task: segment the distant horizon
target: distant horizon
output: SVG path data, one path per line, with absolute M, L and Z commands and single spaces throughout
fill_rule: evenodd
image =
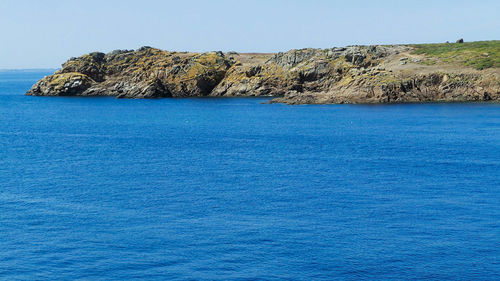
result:
M 45 71 L 51 71 L 56 70 L 61 68 L 59 67 L 60 68 L 55 67 L 57 68 L 16 68 L 18 69 L 14 68 L 7 69 L 9 68 L 4 69 L 0 69 L 0 72 L 28 72 Z

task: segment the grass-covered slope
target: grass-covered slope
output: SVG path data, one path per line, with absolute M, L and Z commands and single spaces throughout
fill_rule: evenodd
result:
M 430 64 L 435 64 L 439 62 L 438 60 L 447 63 L 455 63 L 473 67 L 479 70 L 494 67 L 500 67 L 500 40 L 495 41 L 483 41 L 460 43 L 425 44 L 413 45 L 415 48 L 415 54 L 425 55 L 427 58 L 423 63 Z

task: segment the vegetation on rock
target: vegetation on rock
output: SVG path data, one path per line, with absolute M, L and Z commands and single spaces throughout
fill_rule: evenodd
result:
M 433 64 L 438 63 L 437 59 L 446 63 L 456 63 L 473 67 L 479 70 L 495 67 L 500 67 L 500 41 L 479 41 L 475 42 L 455 43 L 431 44 L 426 44 L 414 45 L 415 49 L 415 54 L 422 54 L 427 56 L 426 62 Z
M 343 48 L 319 49 L 303 49 L 274 54 L 251 54 L 212 52 L 206 53 L 170 52 L 144 46 L 136 51 L 119 50 L 106 54 L 96 52 L 68 60 L 58 72 L 39 81 L 27 94 L 32 95 L 75 95 L 86 96 L 105 95 L 128 98 L 186 97 L 193 96 L 274 96 L 274 101 L 293 104 L 306 103 L 379 103 L 445 101 L 479 101 L 500 100 L 500 40 L 468 43 L 379 46 L 351 46 Z
M 84 74 L 76 72 L 70 72 L 66 73 L 57 73 L 53 75 L 46 77 L 35 84 L 30 91 L 34 95 L 61 96 L 65 96 L 78 95 L 88 89 L 91 85 L 95 83 L 91 78 Z

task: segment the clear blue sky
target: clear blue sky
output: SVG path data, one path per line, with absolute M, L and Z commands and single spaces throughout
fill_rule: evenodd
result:
M 500 39 L 500 0 L 467 1 L 461 0 L 364 1 L 304 0 L 256 0 L 252 1 L 220 0 L 185 0 L 171 1 L 149 0 L 134 1 L 128 0 L 0 0 L 0 69 L 11 68 L 56 68 L 70 57 L 94 51 L 107 52 L 116 49 L 133 49 L 147 45 L 169 50 L 210 51 L 214 50 L 248 52 L 267 52 L 284 51 L 294 48 L 312 47 L 323 48 L 359 44 L 418 43 L 453 41 L 461 37 L 467 41 Z

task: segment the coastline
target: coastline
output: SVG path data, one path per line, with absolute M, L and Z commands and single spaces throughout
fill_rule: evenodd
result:
M 119 98 L 225 97 L 272 96 L 272 103 L 300 104 L 387 103 L 452 102 L 500 102 L 500 69 L 495 51 L 500 41 L 483 41 L 481 42 L 414 45 L 390 45 L 338 47 L 329 49 L 303 49 L 273 54 L 223 52 L 196 53 L 186 52 L 171 52 L 144 46 L 137 50 L 117 50 L 107 54 L 96 52 L 68 60 L 59 70 L 37 82 L 26 94 L 37 96 L 111 96 Z M 493 50 L 488 53 L 483 50 Z

